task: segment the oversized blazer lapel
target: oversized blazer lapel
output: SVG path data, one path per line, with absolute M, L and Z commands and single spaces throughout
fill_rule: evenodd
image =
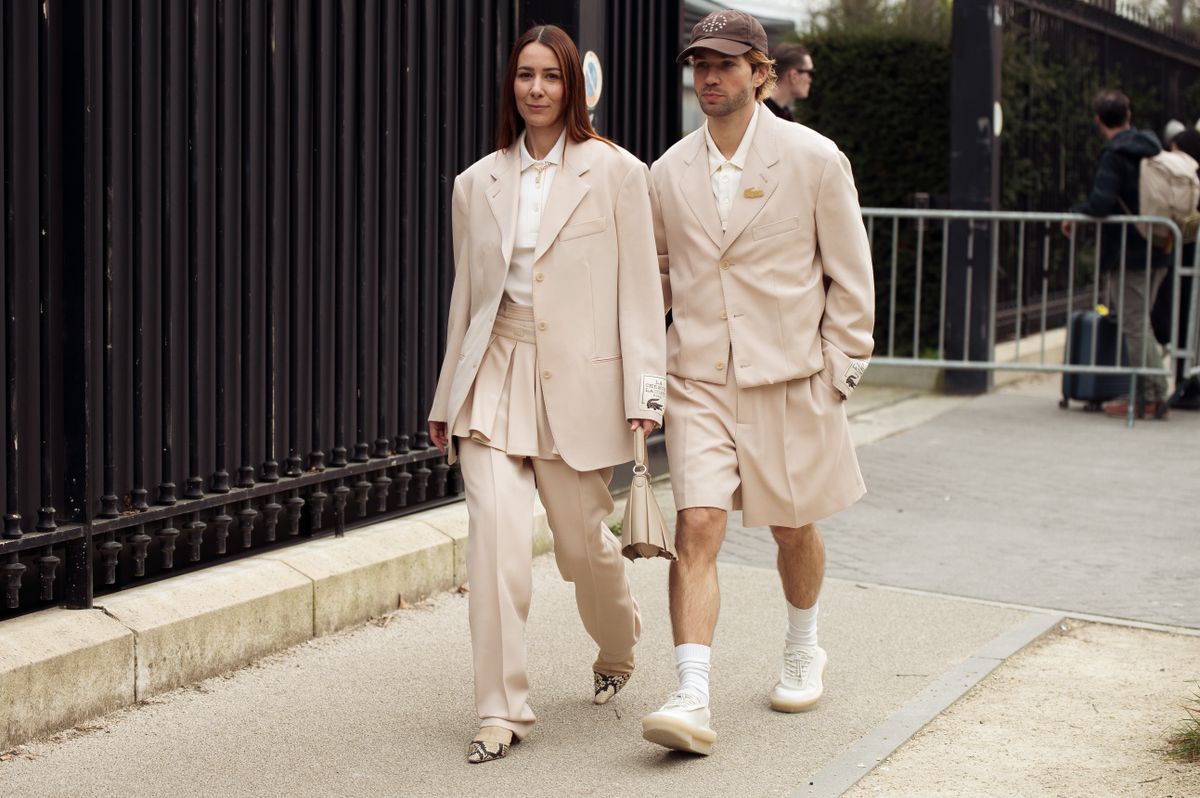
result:
M 779 120 L 771 113 L 760 108 L 755 134 L 740 181 L 739 191 L 734 196 L 726 232 L 719 245 L 722 255 L 726 251 L 764 207 L 778 186 L 778 182 L 770 173 L 770 168 L 779 161 L 775 128 L 776 124 L 793 124 Z
M 577 143 L 570 141 L 569 135 L 564 148 L 563 161 L 554 177 L 541 221 L 534 256 L 535 263 L 545 253 L 589 190 L 588 184 L 580 178 L 590 169 L 591 159 L 590 146 L 608 146 L 591 140 Z
M 721 247 L 723 233 L 712 187 L 707 150 L 703 128 L 694 133 L 695 144 L 690 153 L 690 159 L 684 161 L 688 164 L 681 180 L 681 190 L 688 205 L 704 230 L 716 246 Z
M 519 142 L 509 146 L 505 152 L 497 154 L 491 173 L 494 182 L 486 191 L 487 199 L 501 234 L 502 249 L 506 267 L 510 264 L 515 239 L 520 187 L 520 154 L 518 148 Z

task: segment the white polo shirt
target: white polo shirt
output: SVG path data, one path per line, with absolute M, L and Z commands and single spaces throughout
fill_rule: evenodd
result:
M 727 229 L 729 215 L 734 198 L 739 188 L 749 149 L 754 137 L 759 114 L 762 110 L 757 103 L 755 112 L 751 117 L 744 134 L 732 158 L 726 160 L 712 138 L 706 120 L 704 130 L 708 153 L 712 189 L 715 197 L 723 233 Z

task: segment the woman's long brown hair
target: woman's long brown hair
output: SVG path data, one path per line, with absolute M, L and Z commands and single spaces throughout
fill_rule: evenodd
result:
M 505 150 L 516 142 L 525 125 L 516 106 L 514 86 L 519 57 L 524 48 L 535 41 L 554 51 L 562 72 L 564 89 L 564 119 L 568 138 L 576 143 L 591 139 L 608 141 L 595 132 L 591 124 L 587 108 L 583 70 L 577 47 L 565 31 L 555 25 L 540 25 L 529 29 L 516 40 L 511 52 L 502 92 L 496 144 L 498 150 Z

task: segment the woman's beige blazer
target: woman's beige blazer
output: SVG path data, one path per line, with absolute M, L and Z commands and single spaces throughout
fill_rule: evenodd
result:
M 533 273 L 533 299 L 540 377 L 555 446 L 567 464 L 580 471 L 595 470 L 631 460 L 633 439 L 625 419 L 638 418 L 661 422 L 665 400 L 665 329 L 646 166 L 627 151 L 597 140 L 568 143 L 550 191 L 536 246 Z M 520 180 L 520 154 L 515 146 L 483 157 L 456 178 L 453 196 L 454 282 L 449 314 L 446 352 L 429 419 L 446 422 L 451 430 L 489 343 L 513 251 Z

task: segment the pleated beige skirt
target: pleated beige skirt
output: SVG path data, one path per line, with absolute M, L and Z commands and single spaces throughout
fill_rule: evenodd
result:
M 456 419 L 451 435 L 468 438 L 511 455 L 548 459 L 559 457 L 549 426 L 539 372 L 532 307 L 511 302 L 505 299 L 500 306 L 489 343 L 472 386 Z

